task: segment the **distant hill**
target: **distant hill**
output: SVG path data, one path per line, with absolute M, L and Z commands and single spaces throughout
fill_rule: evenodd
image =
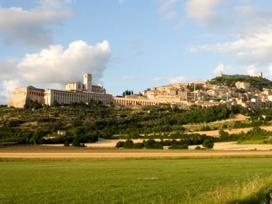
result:
M 223 75 L 221 76 L 220 76 L 210 80 L 210 83 L 220 85 L 224 85 L 232 87 L 235 87 L 235 83 L 238 81 L 245 82 L 247 82 L 251 84 L 251 87 L 257 88 L 257 89 L 261 90 L 264 88 L 272 88 L 272 81 L 271 81 L 268 79 L 261 77 L 252 76 L 246 75 Z

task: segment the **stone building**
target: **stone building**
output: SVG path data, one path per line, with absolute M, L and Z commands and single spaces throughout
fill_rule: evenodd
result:
M 140 98 L 135 98 L 119 97 L 114 97 L 114 104 L 124 106 L 149 106 L 162 104 L 163 103 L 155 100 L 152 100 Z
M 39 103 L 43 105 L 48 105 L 50 106 L 56 104 L 60 104 L 67 105 L 77 103 L 84 103 L 99 102 L 105 104 L 109 104 L 113 102 L 113 98 L 111 94 L 106 94 L 105 90 L 102 86 L 92 85 L 92 78 L 91 74 L 84 74 L 83 79 L 83 83 L 79 82 L 74 82 L 66 84 L 66 90 L 45 89 L 41 89 L 33 87 L 34 86 L 29 86 L 25 88 L 18 88 L 14 90 L 10 101 L 9 106 L 19 108 L 23 108 L 27 104 L 34 102 Z
M 250 88 L 250 83 L 245 82 L 241 82 L 239 81 L 235 83 L 236 88 L 238 89 L 242 89 L 246 90 Z
M 75 91 L 55 90 L 53 89 L 46 89 L 45 92 L 44 99 L 45 103 L 44 104 L 49 106 L 57 104 L 67 104 L 84 103 L 89 104 L 87 103 L 96 102 L 100 102 L 104 104 L 108 104 L 112 103 L 113 99 L 112 94 L 100 93 L 93 92 Z
M 10 101 L 9 106 L 20 108 L 24 108 L 25 104 L 32 102 L 36 102 L 42 104 L 44 104 L 44 89 L 39 89 L 32 86 L 29 86 L 25 88 L 18 88 L 14 90 Z

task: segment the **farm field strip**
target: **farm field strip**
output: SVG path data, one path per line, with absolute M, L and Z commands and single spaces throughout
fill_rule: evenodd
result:
M 121 152 L 122 151 L 102 152 L 43 152 L 45 153 L 37 152 L 0 152 L 0 158 L 4 159 L 5 158 L 11 158 L 34 159 L 65 159 L 88 158 L 92 159 L 101 158 L 196 158 L 219 157 L 272 157 L 272 151 L 193 151 L 167 151 L 164 150 L 155 152 L 149 151 L 139 151 L 131 152 L 127 151 Z
M 271 186 L 272 180 L 271 174 L 272 162 L 272 158 L 256 158 L 253 162 L 252 158 L 215 158 L 195 159 L 147 159 L 83 160 L 79 159 L 69 160 L 13 160 L 0 160 L 0 203 L 18 203 L 22 204 L 27 203 L 106 203 L 197 203 L 235 203 L 239 201 L 246 203 L 249 201 L 254 204 L 259 198 L 259 193 L 263 193 Z

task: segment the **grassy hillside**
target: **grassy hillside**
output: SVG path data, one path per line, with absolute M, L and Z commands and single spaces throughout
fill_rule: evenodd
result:
M 246 82 L 250 83 L 252 87 L 262 90 L 260 89 L 264 88 L 272 88 L 272 81 L 269 80 L 265 78 L 260 77 L 256 77 L 245 75 L 223 75 L 210 80 L 210 81 L 212 84 L 223 85 L 234 87 L 237 81 Z
M 123 136 L 131 138 L 137 138 L 141 134 L 149 134 L 171 132 L 183 133 L 184 129 L 182 125 L 187 123 L 208 122 L 232 117 L 239 109 L 222 106 L 204 108 L 194 107 L 188 111 L 181 110 L 176 107 L 166 106 L 161 106 L 145 107 L 137 110 L 123 107 L 96 105 L 83 105 L 65 106 L 45 107 L 37 109 L 26 109 L 0 108 L 0 144 L 16 144 L 65 143 L 93 142 L 100 138 L 111 138 L 114 136 Z M 66 136 L 61 136 L 57 135 L 58 130 L 62 130 L 66 131 Z
M 133 160 L 133 159 L 113 160 L 0 160 L 0 203 L 52 203 L 147 203 L 260 203 L 259 201 L 265 197 L 265 193 L 271 188 L 272 180 L 271 176 L 272 158 L 262 158 L 254 159 L 254 163 L 251 158 L 221 158 L 219 159 L 182 159 L 178 160 L 170 159 L 151 159 Z

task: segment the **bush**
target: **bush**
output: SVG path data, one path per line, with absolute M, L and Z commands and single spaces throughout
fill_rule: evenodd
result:
M 148 149 L 163 149 L 163 145 L 161 143 L 154 141 L 156 140 L 150 139 L 146 141 L 144 141 L 144 147 Z
M 205 139 L 202 144 L 203 147 L 210 149 L 212 149 L 214 145 L 214 140 L 212 139 Z
M 143 143 L 135 143 L 133 146 L 133 148 L 137 149 L 141 149 L 145 146 L 144 145 Z
M 196 150 L 200 150 L 203 149 L 199 146 L 196 146 L 195 149 Z
M 133 142 L 132 140 L 126 140 L 123 145 L 124 148 L 128 148 L 129 150 L 129 148 L 133 148 L 134 143 Z
M 98 141 L 98 133 L 96 132 L 91 132 L 93 131 L 86 133 L 85 140 L 86 138 L 86 142 L 89 142 L 94 143 Z
M 229 133 L 221 129 L 219 132 L 219 135 L 221 139 L 229 137 Z
M 80 140 L 82 140 L 80 136 L 75 136 L 73 142 L 72 141 L 72 146 L 79 147 L 84 147 L 85 146 L 83 142 L 82 144 L 82 141 Z
M 264 140 L 264 143 L 267 144 L 272 144 L 272 136 L 270 136 Z
M 202 129 L 199 130 L 204 131 L 209 131 L 213 129 L 209 126 L 207 125 L 204 126 L 200 128 Z
M 123 141 L 119 141 L 117 142 L 115 147 L 118 148 L 123 148 L 124 146 L 124 142 Z
M 23 121 L 19 120 L 11 120 L 4 122 L 4 125 L 9 128 L 16 127 L 23 123 Z
M 70 144 L 69 140 L 65 140 L 64 142 L 64 146 L 69 147 L 70 145 Z
M 178 145 L 173 145 L 168 148 L 170 149 L 188 149 L 188 145 L 186 144 L 180 144 Z
M 33 132 L 32 136 L 29 141 L 30 143 L 34 144 L 38 144 L 42 143 L 42 137 L 46 135 L 47 133 L 39 129 L 37 129 L 37 130 Z

